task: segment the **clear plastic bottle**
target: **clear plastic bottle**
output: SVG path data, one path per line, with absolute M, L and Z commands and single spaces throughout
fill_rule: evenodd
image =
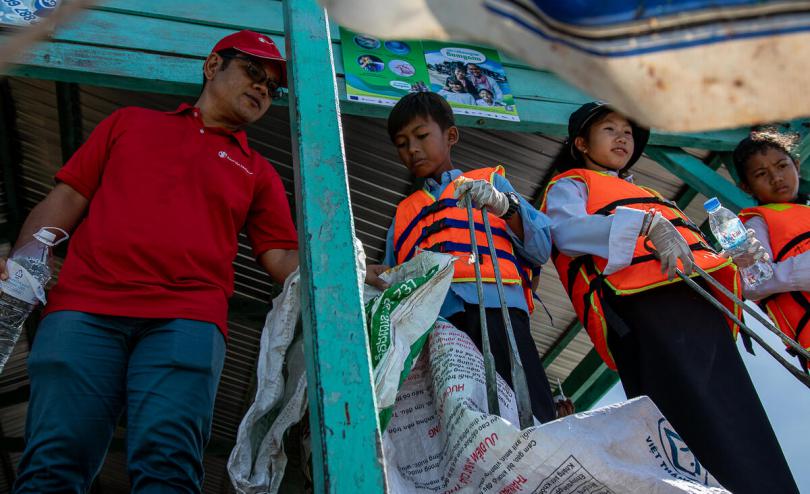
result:
M 711 231 L 724 250 L 733 257 L 742 252 L 747 240 L 747 230 L 742 222 L 734 213 L 723 207 L 717 198 L 713 197 L 704 202 L 704 208 L 709 214 L 709 223 Z M 740 269 L 741 276 L 746 285 L 753 288 L 774 275 L 770 260 L 761 259 L 749 267 Z
M 0 280 L 0 340 L 0 373 L 4 367 L 20 335 L 23 324 L 34 308 L 39 302 L 46 303 L 44 289 L 51 277 L 51 272 L 49 262 L 56 235 L 43 228 L 33 235 L 33 239 L 15 251 L 7 261 L 8 279 L 4 281 Z

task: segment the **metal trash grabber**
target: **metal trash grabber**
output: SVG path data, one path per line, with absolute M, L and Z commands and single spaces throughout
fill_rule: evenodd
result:
M 810 376 L 802 372 L 791 364 L 775 350 L 768 346 L 762 338 L 746 325 L 731 311 L 702 287 L 679 269 L 676 272 L 678 276 L 699 294 L 721 311 L 734 322 L 749 336 L 755 341 L 801 382 L 810 388 Z M 700 268 L 695 265 L 693 265 L 701 276 L 705 278 L 711 276 Z M 735 297 L 732 300 L 739 305 L 746 306 L 740 300 Z M 712 283 L 720 283 L 712 278 Z
M 482 218 L 494 271 L 497 290 L 501 307 L 501 311 L 508 340 L 512 383 L 516 398 L 520 425 L 521 429 L 525 429 L 534 425 L 534 422 L 527 379 L 518 350 L 509 312 L 506 303 L 499 263 L 488 218 L 487 207 L 481 207 Z M 479 299 L 479 303 L 483 303 L 483 299 Z M 470 233 L 474 235 L 474 230 Z
M 806 350 L 797 342 L 786 335 L 772 324 L 773 323 L 754 309 L 746 304 L 708 273 L 698 266 L 693 263 L 693 269 L 703 278 L 719 290 L 734 303 L 738 305 L 756 319 L 771 332 L 778 336 L 785 344 L 795 350 L 798 355 L 806 359 L 810 360 L 810 353 Z
M 475 225 L 471 199 L 467 195 L 465 202 L 467 211 L 470 234 L 471 260 L 473 261 L 478 295 L 479 307 L 479 316 L 481 328 L 482 350 L 484 362 L 485 378 L 487 393 L 488 412 L 491 414 L 500 416 L 495 363 L 491 349 L 486 316 L 486 309 L 484 302 L 483 284 L 478 253 L 477 242 L 475 231 Z

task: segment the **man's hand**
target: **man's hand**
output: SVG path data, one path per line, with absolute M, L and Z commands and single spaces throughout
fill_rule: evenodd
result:
M 370 264 L 366 266 L 366 274 L 365 283 L 370 285 L 382 291 L 389 287 L 389 284 L 379 277 L 381 274 L 390 268 L 389 266 L 380 264 Z
M 455 182 L 454 198 L 458 200 L 458 206 L 461 208 L 466 208 L 463 197 L 468 196 L 472 199 L 474 206 L 478 208 L 487 207 L 491 213 L 499 217 L 507 213 L 509 206 L 509 200 L 505 194 L 499 191 L 489 182 L 485 180 L 471 180 L 464 177 L 459 177 Z

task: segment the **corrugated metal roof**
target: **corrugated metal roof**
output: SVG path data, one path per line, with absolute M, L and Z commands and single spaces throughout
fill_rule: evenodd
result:
M 355 227 L 371 261 L 382 261 L 386 236 L 396 206 L 413 188 L 408 172 L 399 162 L 389 141 L 383 120 L 345 116 L 343 126 Z M 30 209 L 48 192 L 61 160 L 54 82 L 14 78 L 10 82 L 17 107 L 18 127 L 24 153 L 22 186 L 25 208 Z M 551 160 L 559 148 L 559 141 L 538 135 L 463 128 L 461 142 L 454 151 L 454 162 L 462 169 L 494 164 L 505 164 L 508 177 L 519 193 L 530 199 L 538 195 L 538 185 L 549 172 Z M 221 442 L 233 441 L 240 420 L 252 397 L 261 321 L 252 325 L 232 320 L 230 324 L 231 338 L 216 402 L 212 439 Z M 274 106 L 265 118 L 248 130 L 251 145 L 276 165 L 293 204 L 293 176 L 288 108 Z M 132 105 L 167 110 L 173 109 L 183 100 L 171 96 L 137 93 L 82 85 L 80 95 L 85 138 L 99 122 L 117 108 Z M 550 262 L 542 271 L 539 294 L 553 318 L 553 327 L 544 310 L 539 309 L 532 315 L 532 334 L 542 356 L 574 319 L 574 313 Z M 237 294 L 266 303 L 275 289 L 269 278 L 254 262 L 244 234 L 239 236 L 239 255 L 235 261 Z M 644 157 L 634 169 L 636 181 L 654 188 L 670 199 L 684 186 L 683 182 L 655 163 Z M 547 370 L 550 380 L 565 379 L 592 347 L 586 334 L 581 331 Z M 127 492 L 127 478 L 123 452 L 111 452 L 100 477 L 104 492 Z M 0 393 L 26 383 L 25 359 L 28 347 L 24 337 L 0 378 Z M 224 457 L 208 457 L 205 492 L 225 492 L 229 489 Z M 0 423 L 6 436 L 19 437 L 23 434 L 25 405 L 0 410 Z M 705 217 L 700 208 L 703 198 L 698 196 L 687 210 L 699 224 Z M 19 455 L 12 455 L 15 466 Z M 3 210 L 0 197 L 0 215 Z

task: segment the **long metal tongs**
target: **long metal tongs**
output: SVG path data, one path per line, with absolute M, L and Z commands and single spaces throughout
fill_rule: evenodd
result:
M 494 272 L 496 285 L 503 319 L 508 341 L 512 385 L 515 393 L 521 430 L 533 426 L 534 422 L 527 379 L 518 350 L 510 317 L 506 303 L 499 263 L 488 217 L 487 207 L 481 207 L 482 219 Z M 497 388 L 495 384 L 495 376 L 494 361 L 490 349 L 483 294 L 483 285 L 480 268 L 480 257 L 478 253 L 475 225 L 471 200 L 468 195 L 465 201 L 467 210 L 471 241 L 471 249 L 475 266 L 476 280 L 479 297 L 479 305 L 482 334 L 482 346 L 485 363 L 485 372 L 487 379 L 488 402 L 490 407 L 490 413 L 500 414 L 497 402 Z M 494 413 L 492 404 L 493 399 L 496 407 Z M 491 375 L 488 367 L 488 360 L 491 367 Z M 490 375 L 493 381 L 490 385 Z
M 675 273 L 688 285 L 737 324 L 740 328 L 801 382 L 810 388 L 810 377 L 791 364 L 777 351 L 768 346 L 764 340 L 711 294 L 679 269 Z M 768 329 L 779 336 L 794 349 L 797 346 L 801 356 L 807 356 L 807 351 L 797 345 L 792 345 L 789 343 L 795 343 L 775 327 L 766 319 L 742 301 L 708 273 L 698 266 L 693 264 L 693 268 L 698 274 L 745 311 L 752 315 Z

